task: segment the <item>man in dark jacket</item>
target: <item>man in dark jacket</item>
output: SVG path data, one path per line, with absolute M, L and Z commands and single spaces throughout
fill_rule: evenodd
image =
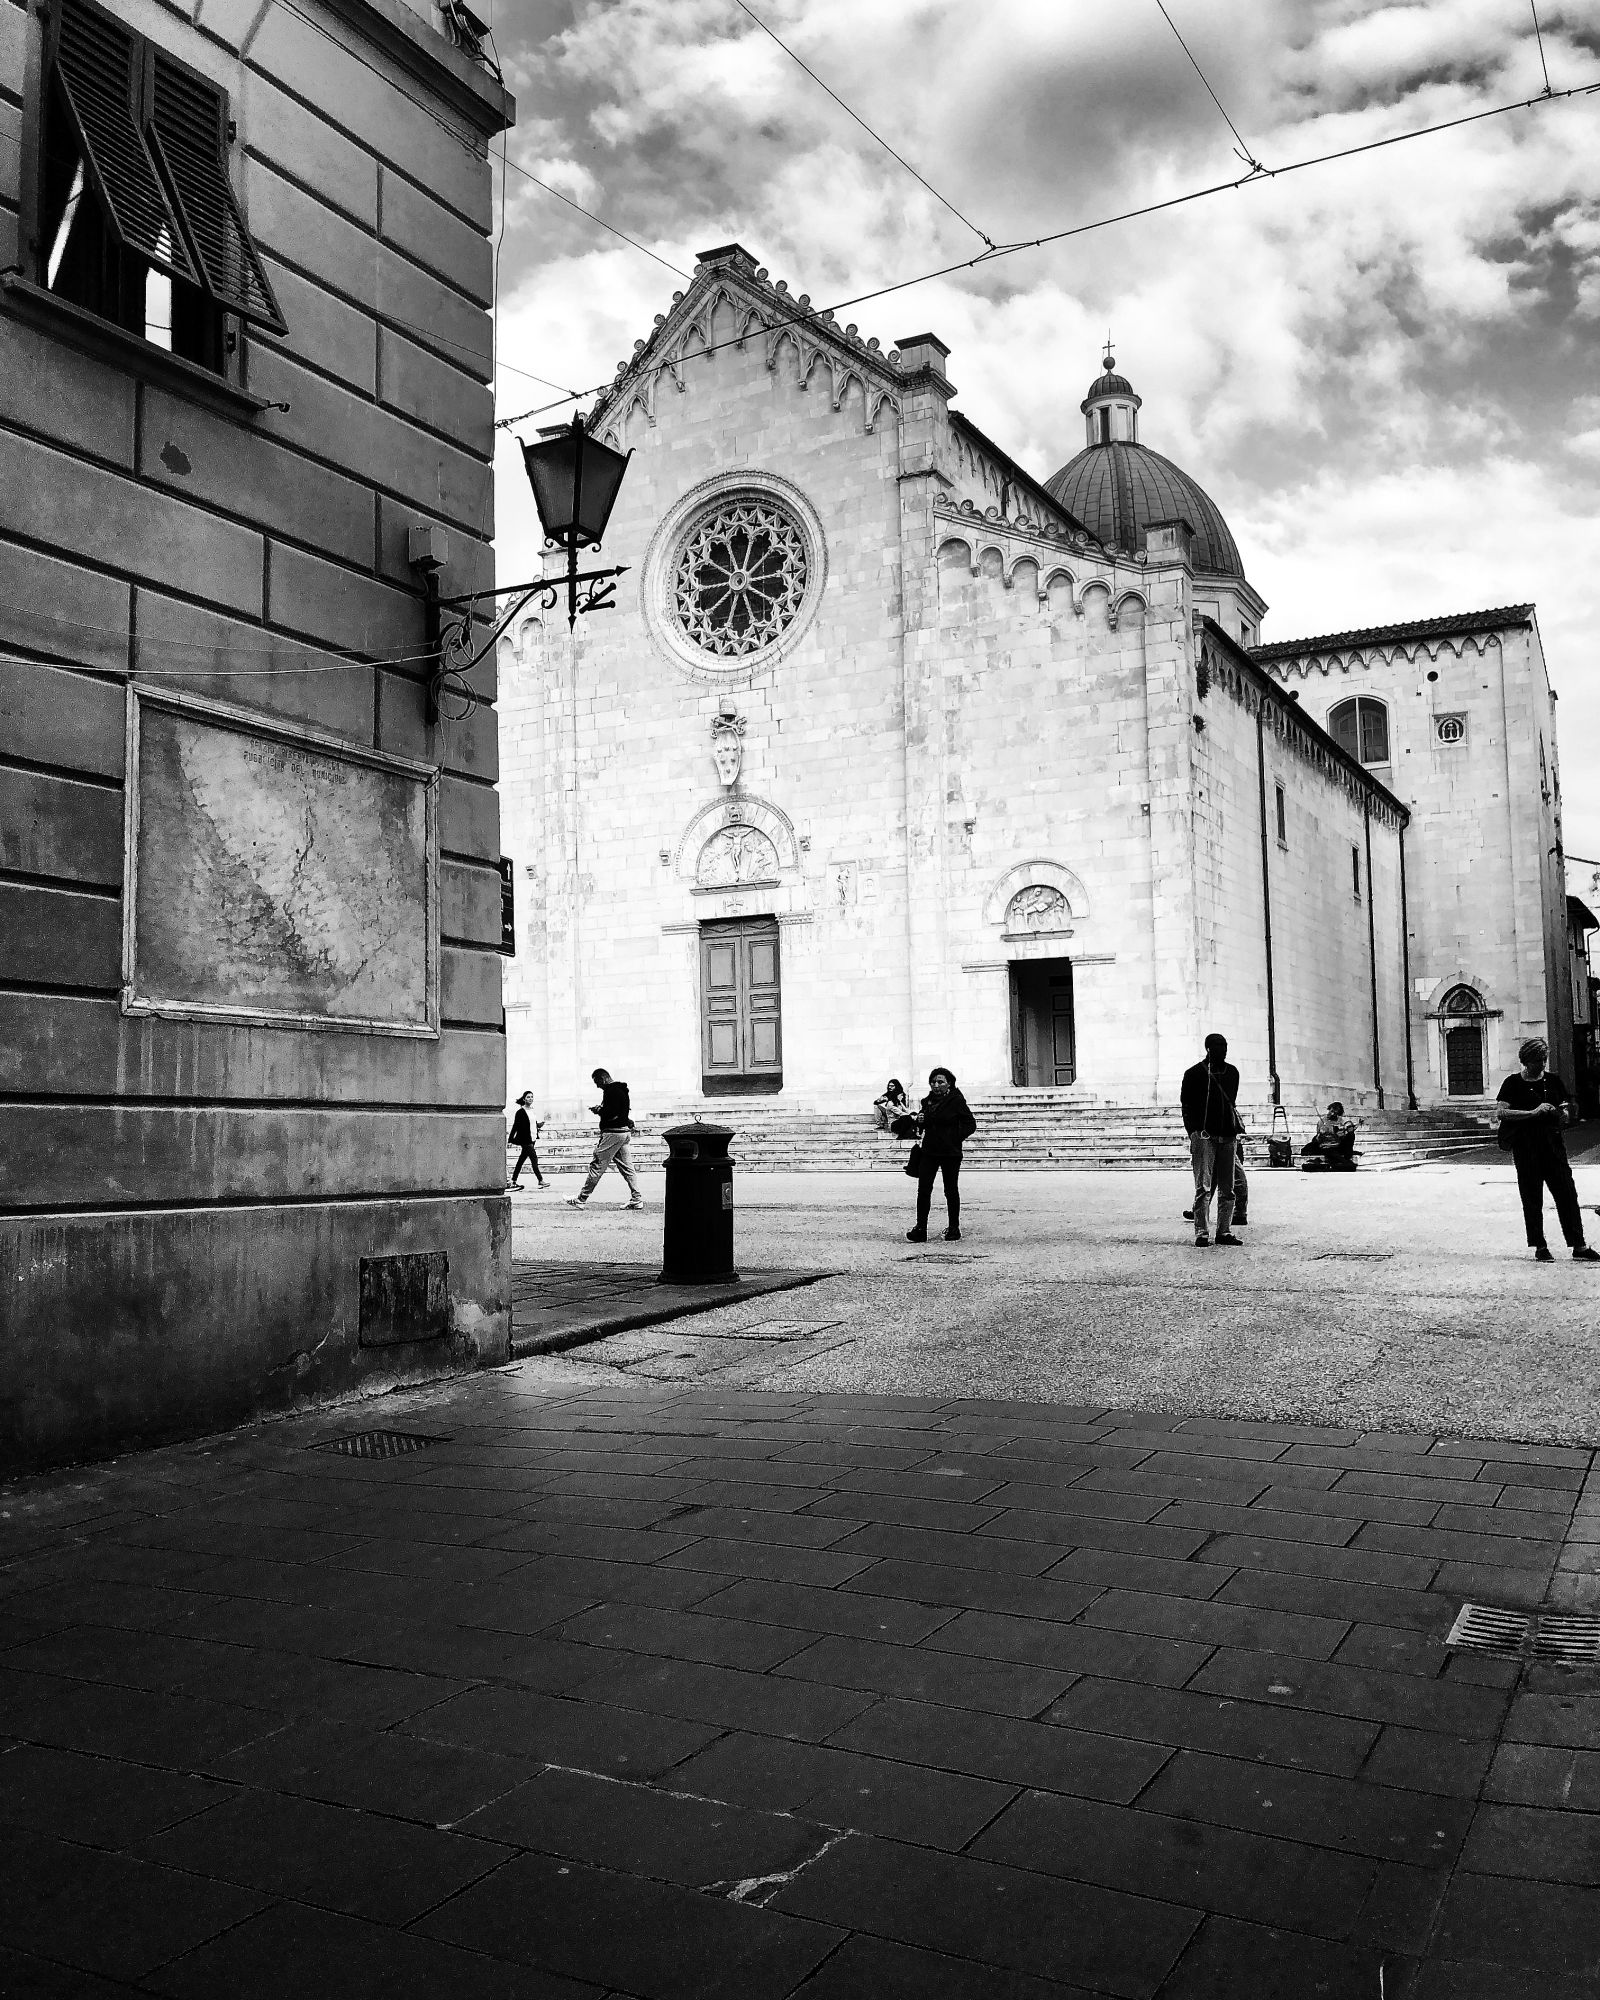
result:
M 1240 1072 L 1226 1061 L 1227 1043 L 1224 1036 L 1214 1033 L 1205 1038 L 1205 1060 L 1186 1071 L 1181 1084 L 1181 1104 L 1186 1132 L 1189 1136 L 1195 1191 L 1193 1215 L 1196 1246 L 1210 1244 L 1209 1215 L 1212 1192 L 1217 1196 L 1217 1244 L 1238 1247 L 1242 1240 L 1232 1233 L 1235 1164 L 1240 1121 L 1235 1107 Z
M 964 1140 L 976 1131 L 976 1122 L 952 1072 L 939 1066 L 929 1073 L 930 1090 L 920 1106 L 920 1162 L 917 1178 L 917 1221 L 906 1240 L 925 1242 L 934 1180 L 942 1175 L 948 1218 L 945 1240 L 961 1240 L 959 1178 Z
M 599 1116 L 599 1136 L 591 1165 L 579 1196 L 569 1199 L 569 1205 L 582 1210 L 608 1167 L 615 1166 L 629 1190 L 628 1209 L 638 1211 L 645 1206 L 628 1151 L 628 1144 L 632 1129 L 629 1089 L 626 1083 L 613 1080 L 608 1071 L 596 1068 L 591 1079 L 601 1089 L 601 1102 L 589 1108 Z

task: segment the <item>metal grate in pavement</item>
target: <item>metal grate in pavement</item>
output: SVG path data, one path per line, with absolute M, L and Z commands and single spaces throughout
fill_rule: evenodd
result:
M 441 1442 L 449 1442 L 448 1438 L 435 1435 L 416 1434 L 384 1429 L 378 1429 L 342 1435 L 316 1443 L 308 1449 L 332 1451 L 351 1457 L 368 1460 L 394 1457 L 422 1450 Z
M 1487 1653 L 1508 1658 L 1528 1658 L 1572 1665 L 1600 1665 L 1600 1616 L 1547 1612 L 1532 1614 L 1468 1603 L 1462 1607 L 1445 1642 L 1451 1648 Z
M 1590 1614 L 1568 1614 L 1544 1613 L 1539 1616 L 1533 1651 L 1535 1657 L 1572 1665 L 1600 1665 L 1600 1618 Z

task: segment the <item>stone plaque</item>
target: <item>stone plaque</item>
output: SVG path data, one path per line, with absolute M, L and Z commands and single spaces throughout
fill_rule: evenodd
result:
M 153 688 L 129 687 L 122 1006 L 125 1013 L 430 1037 L 438 1034 L 437 772 L 433 767 L 368 749 L 273 718 Z

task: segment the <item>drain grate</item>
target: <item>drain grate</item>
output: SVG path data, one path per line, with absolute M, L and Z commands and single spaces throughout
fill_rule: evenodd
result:
M 322 1441 L 308 1449 L 332 1451 L 355 1458 L 371 1460 L 394 1457 L 422 1450 L 439 1443 L 451 1441 L 446 1437 L 379 1429 L 348 1434 Z
M 1530 1614 L 1468 1603 L 1462 1607 L 1445 1642 L 1447 1647 L 1486 1653 L 1506 1658 L 1546 1660 L 1569 1665 L 1600 1665 L 1600 1616 L 1547 1612 Z

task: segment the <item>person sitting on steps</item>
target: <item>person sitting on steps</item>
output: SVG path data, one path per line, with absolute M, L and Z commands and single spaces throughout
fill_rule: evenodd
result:
M 1345 1117 L 1345 1106 L 1336 1100 L 1329 1103 L 1326 1114 L 1319 1119 L 1313 1137 L 1302 1149 L 1303 1171 L 1354 1171 L 1356 1166 L 1354 1147 L 1356 1127 L 1353 1121 Z
M 902 1083 L 896 1078 L 891 1078 L 884 1093 L 873 1102 L 878 1115 L 878 1130 L 897 1128 L 898 1121 L 911 1117 L 913 1108 Z

